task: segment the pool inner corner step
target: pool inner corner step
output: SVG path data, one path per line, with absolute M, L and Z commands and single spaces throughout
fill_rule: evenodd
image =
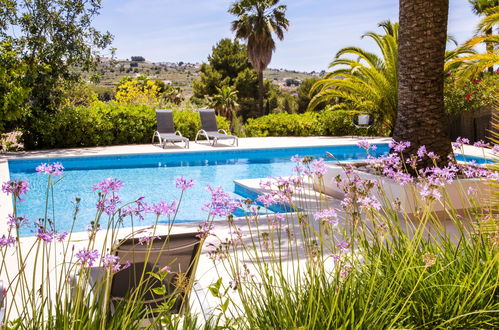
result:
M 257 178 L 255 179 L 248 179 L 234 180 L 234 193 L 239 195 L 244 198 L 248 198 L 254 201 L 258 205 L 264 207 L 262 203 L 256 201 L 257 197 L 266 193 L 266 191 L 260 188 L 260 182 L 268 178 Z M 272 205 L 267 208 L 269 210 L 276 213 L 286 213 L 294 211 L 292 207 L 286 204 L 275 204 L 277 205 Z

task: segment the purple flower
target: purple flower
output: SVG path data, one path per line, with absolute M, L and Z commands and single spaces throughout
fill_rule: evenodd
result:
M 339 263 L 340 259 L 341 261 L 341 256 L 338 254 L 331 254 L 331 256 L 333 260 L 333 261 L 335 264 Z
M 357 146 L 368 151 L 371 147 L 370 143 L 368 142 L 367 138 L 362 138 L 357 142 Z
M 321 177 L 327 172 L 327 168 L 324 162 L 324 159 L 322 158 L 318 158 L 320 159 L 315 159 L 311 162 L 310 166 L 313 174 L 319 177 Z
M 259 195 L 256 200 L 256 201 L 261 203 L 266 207 L 270 207 L 268 206 L 274 205 L 278 203 L 278 200 L 274 198 L 274 195 L 270 193 L 264 193 L 266 194 Z
M 29 222 L 27 218 L 25 217 L 15 217 L 11 214 L 9 214 L 7 223 L 10 228 L 19 228 L 23 226 L 29 226 Z
M 294 167 L 293 167 L 292 171 L 297 174 L 300 175 L 304 170 L 305 169 L 301 166 L 297 165 Z
M 119 271 L 121 267 L 119 263 L 118 264 L 119 258 L 120 257 L 110 254 L 106 254 L 105 256 L 101 258 L 102 263 L 104 267 L 113 272 L 115 272 Z
M 60 232 L 62 233 L 57 233 L 55 236 L 55 237 L 58 242 L 62 242 L 67 237 L 68 233 L 66 232 Z
M 148 205 L 143 201 L 145 197 L 141 196 L 142 197 L 137 198 L 135 202 L 135 205 L 132 205 L 122 209 L 121 217 L 131 216 L 135 216 L 139 218 L 139 220 L 145 220 L 144 213 L 146 213 L 148 209 Z
M 194 186 L 195 182 L 195 181 L 191 179 L 187 179 L 183 177 L 180 177 L 175 180 L 175 184 L 177 188 L 182 190 L 183 191 L 184 191 Z
M 469 187 L 467 191 L 467 195 L 469 196 L 477 193 L 479 191 L 474 187 Z
M 280 213 L 276 213 L 272 215 L 268 215 L 267 219 L 268 219 L 271 224 L 272 227 L 275 228 L 280 228 L 285 220 L 286 219 L 285 215 L 284 215 Z
M 342 207 L 347 208 L 353 205 L 353 200 L 349 197 L 345 197 L 340 203 Z
M 492 153 L 497 156 L 498 154 L 499 156 L 499 145 L 495 144 L 492 148 Z
M 237 208 L 241 206 L 241 202 L 231 198 L 228 193 L 224 191 L 222 187 L 216 187 L 214 188 L 207 184 L 207 189 L 211 195 L 211 201 L 204 204 L 203 209 L 209 212 L 209 215 L 214 216 L 225 217 L 234 212 Z
M 127 260 L 125 263 L 125 264 L 122 265 L 122 269 L 120 270 L 124 270 L 130 267 L 131 265 L 130 261 Z
M 348 252 L 349 244 L 348 242 L 343 241 L 337 244 L 337 248 L 339 249 L 341 253 L 346 253 Z
M 42 240 L 47 243 L 51 243 L 53 241 L 54 237 L 54 232 L 47 232 L 45 231 L 41 228 L 39 228 L 37 234 L 35 235 L 38 239 Z
M 2 247 L 9 246 L 7 247 L 14 246 L 16 243 L 16 239 L 15 237 L 2 235 L 2 237 L 0 237 L 0 247 Z
M 411 143 L 408 141 L 402 141 L 398 142 L 396 141 L 392 141 L 389 143 L 389 147 L 394 150 L 394 151 L 399 153 L 410 147 Z
M 120 198 L 118 195 L 114 195 L 114 194 L 109 198 L 105 198 L 105 193 L 98 201 L 96 206 L 98 210 L 104 212 L 109 215 L 111 215 L 115 213 L 117 209 L 118 204 L 122 203 L 121 202 Z
M 63 166 L 60 162 L 55 162 L 57 163 L 51 164 L 43 163 L 40 165 L 36 167 L 36 171 L 40 173 L 46 174 L 48 175 L 59 176 L 63 174 L 64 167 Z
M 168 273 L 168 274 L 172 272 L 170 267 L 167 265 L 163 267 L 160 270 L 160 272 L 164 273 Z
M 259 184 L 260 188 L 264 190 L 267 190 L 272 188 L 272 180 L 268 179 L 264 179 L 266 180 L 261 180 Z
M 485 143 L 483 140 L 480 140 L 476 142 L 472 145 L 479 148 L 486 148 L 490 147 L 490 144 L 489 143 Z
M 402 172 L 403 171 L 398 171 L 394 172 L 390 175 L 386 175 L 389 177 L 395 180 L 402 185 L 413 182 L 413 178 L 410 174 Z
M 458 173 L 459 169 L 453 165 L 452 165 L 441 168 L 437 167 L 428 168 L 423 171 L 423 174 L 425 174 L 427 179 L 432 185 L 439 186 L 444 186 L 445 182 L 452 183 Z
M 290 160 L 293 162 L 298 163 L 303 163 L 304 158 L 300 158 L 298 154 L 295 154 L 297 155 L 292 156 Z
M 317 221 L 326 222 L 330 224 L 335 227 L 338 225 L 338 220 L 337 218 L 338 216 L 335 209 L 331 208 L 327 209 L 325 209 L 314 214 L 314 219 Z
M 3 183 L 2 186 L 2 191 L 7 194 L 11 194 L 15 196 L 15 197 L 19 197 L 21 195 L 26 194 L 29 190 L 29 184 L 26 180 L 22 180 L 16 181 L 10 180 L 8 181 Z
M 435 187 L 428 185 L 424 185 L 420 192 L 421 196 L 422 196 L 423 200 L 427 201 L 430 200 L 436 200 L 440 201 L 442 197 L 442 196 L 437 187 Z
M 106 178 L 97 184 L 92 186 L 93 191 L 99 191 L 103 194 L 105 195 L 109 193 L 110 192 L 118 192 L 124 185 L 124 184 L 121 180 L 117 179 L 110 178 Z
M 433 152 L 428 152 L 427 156 L 431 159 L 434 160 L 438 160 L 439 158 L 439 156 Z
M 82 249 L 77 253 L 75 255 L 81 265 L 87 265 L 91 267 L 98 258 L 99 254 L 98 250 L 93 249 L 95 250 Z
M 463 145 L 464 144 L 468 144 L 470 143 L 469 139 L 460 137 L 459 136 L 456 140 L 456 142 L 452 144 L 453 147 L 457 149 L 461 148 Z
M 423 145 L 418 148 L 417 155 L 419 158 L 423 158 L 427 153 L 426 146 Z
M 209 235 L 213 235 L 212 232 L 214 228 L 213 222 L 205 221 L 199 225 L 199 229 L 198 230 L 199 234 L 196 236 L 203 239 L 204 238 L 208 237 Z
M 155 214 L 159 217 L 160 216 L 162 215 L 169 216 L 176 213 L 177 209 L 177 201 L 175 200 L 170 203 L 169 203 L 165 201 L 160 201 L 159 203 L 148 206 L 148 212 Z
M 375 198 L 367 196 L 366 197 L 362 197 L 358 199 L 359 204 L 361 209 L 370 210 L 379 210 L 381 207 L 381 205 Z
M 161 236 L 152 236 L 152 233 L 149 233 L 148 236 L 143 236 L 138 238 L 138 241 L 139 245 L 149 244 L 151 242 L 157 239 L 161 239 Z
M 340 274 L 344 280 L 345 279 L 349 274 L 353 267 L 352 266 L 350 262 L 346 261 L 343 265 Z

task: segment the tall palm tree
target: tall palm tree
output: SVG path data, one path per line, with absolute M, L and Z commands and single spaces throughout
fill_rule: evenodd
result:
M 499 6 L 499 0 L 468 0 L 472 7 L 473 12 L 477 15 L 481 16 L 486 15 L 487 11 L 495 7 Z M 492 53 L 494 49 L 493 43 L 489 41 L 486 41 L 486 49 L 488 54 Z M 483 31 L 487 37 L 488 36 L 492 35 L 493 31 L 492 25 Z M 492 74 L 494 69 L 492 65 L 487 69 Z
M 263 105 L 264 95 L 263 72 L 267 67 L 271 60 L 272 54 L 275 49 L 274 34 L 281 41 L 284 37 L 284 31 L 288 30 L 289 22 L 285 16 L 286 6 L 279 4 L 279 0 L 238 0 L 230 8 L 228 12 L 237 16 L 237 20 L 232 22 L 232 29 L 235 33 L 237 39 L 247 40 L 247 51 L 249 60 L 253 68 L 258 74 L 259 87 L 258 102 L 258 111 L 262 116 L 264 110 Z
M 448 155 L 452 153 L 452 149 L 448 132 L 448 120 L 444 110 L 444 99 L 443 95 L 445 50 L 446 46 L 449 0 L 400 0 L 398 64 L 398 106 L 397 117 L 393 137 L 397 141 L 408 141 L 412 144 L 405 152 L 415 154 L 420 146 L 425 145 L 428 151 L 436 153 L 440 158 L 440 164 L 446 164 Z M 426 165 L 431 165 L 431 160 L 426 158 Z
M 234 128 L 234 121 L 236 117 L 236 112 L 239 108 L 237 90 L 230 86 L 223 86 L 220 88 L 217 87 L 217 93 L 213 96 L 208 98 L 209 106 L 214 108 L 216 110 L 217 114 L 226 117 L 230 122 L 230 128 L 232 132 Z
M 397 58 L 398 48 L 397 44 L 398 34 L 398 23 L 392 23 L 388 21 L 383 21 L 378 26 L 384 29 L 384 34 L 369 32 L 362 36 L 371 38 L 375 41 L 379 49 L 380 56 L 357 47 L 349 47 L 341 49 L 336 55 L 329 67 L 335 69 L 314 85 L 313 90 L 319 92 L 310 102 L 308 110 L 312 110 L 324 102 L 330 102 L 339 98 L 339 102 L 332 108 L 360 112 L 366 112 L 372 114 L 376 119 L 376 123 L 385 130 L 391 132 L 395 123 L 397 106 Z

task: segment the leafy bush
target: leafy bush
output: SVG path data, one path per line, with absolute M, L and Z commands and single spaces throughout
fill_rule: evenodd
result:
M 88 86 L 98 95 L 98 99 L 101 101 L 106 102 L 113 100 L 114 100 L 114 96 L 115 92 L 114 88 L 109 86 L 92 85 Z
M 324 111 L 320 113 L 320 120 L 324 128 L 325 135 L 332 136 L 358 136 L 375 135 L 379 135 L 379 134 L 374 127 L 368 129 L 360 128 L 356 128 L 353 124 L 354 117 L 355 115 L 346 111 L 342 110 L 332 110 L 328 111 Z
M 260 117 L 256 119 L 250 119 L 245 127 L 247 136 L 317 136 L 323 135 L 334 136 L 340 136 L 353 135 L 357 136 L 368 135 L 376 135 L 377 131 L 373 128 L 367 129 L 360 129 L 353 126 L 353 114 L 343 110 L 335 110 L 333 111 L 325 111 L 317 113 L 308 112 L 303 114 L 289 114 L 285 113 L 275 114 Z
M 247 136 L 315 136 L 324 134 L 324 129 L 318 114 L 314 113 L 296 114 L 281 113 L 277 114 L 272 114 L 253 119 L 249 119 L 245 128 Z
M 35 118 L 31 117 L 24 119 L 30 121 L 29 130 L 24 130 L 22 139 L 26 149 L 66 148 L 73 147 L 84 147 L 127 144 L 149 143 L 156 127 L 155 109 L 140 105 L 122 105 L 115 103 L 97 103 L 90 107 L 78 107 L 68 108 L 53 114 L 45 114 Z M 174 116 L 175 127 L 185 136 L 192 139 L 201 127 L 198 113 L 188 111 L 175 111 Z M 229 129 L 229 123 L 224 117 L 218 117 L 217 120 L 220 128 Z
M 23 78 L 26 73 L 26 68 L 18 59 L 18 55 L 13 49 L 13 47 L 10 42 L 0 42 L 0 133 L 8 126 L 8 121 L 12 121 L 18 119 L 22 114 L 25 109 L 27 98 L 29 94 L 29 88 L 27 88 L 22 84 Z
M 492 107 L 497 105 L 497 97 L 499 90 L 499 74 L 494 73 L 484 75 L 483 79 L 477 79 L 468 81 L 464 83 L 458 80 L 456 76 L 451 74 L 446 80 L 444 88 L 444 99 L 446 112 L 450 114 L 456 114 L 468 111 L 474 111 L 479 109 L 482 107 Z

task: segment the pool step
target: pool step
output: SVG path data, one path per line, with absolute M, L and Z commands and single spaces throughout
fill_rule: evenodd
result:
M 265 194 L 264 190 L 260 188 L 260 183 L 263 178 L 259 178 L 255 179 L 234 180 L 235 187 L 234 189 L 234 193 L 239 195 L 244 198 L 248 198 L 261 207 L 261 214 L 267 214 L 266 210 L 270 211 L 270 213 L 283 213 L 294 212 L 293 208 L 288 205 L 284 204 L 271 205 L 270 207 L 266 208 L 264 206 L 261 202 L 255 201 L 259 196 Z M 245 210 L 240 210 L 243 212 Z

